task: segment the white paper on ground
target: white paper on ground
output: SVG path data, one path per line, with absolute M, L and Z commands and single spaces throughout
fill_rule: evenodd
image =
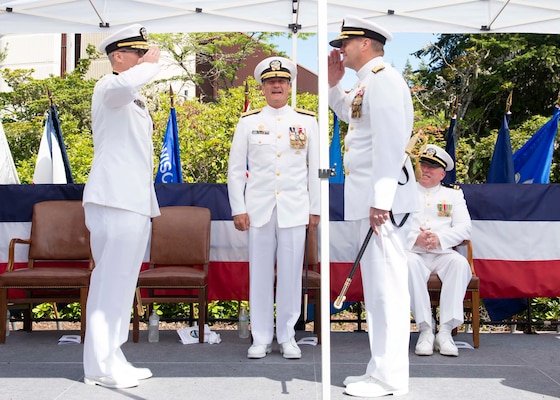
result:
M 305 337 L 296 342 L 298 343 L 296 344 L 303 345 L 309 345 L 316 346 L 318 343 L 318 339 L 319 338 L 311 336 L 313 337 Z
M 79 335 L 64 335 L 59 339 L 58 343 L 59 345 L 72 344 L 80 344 L 81 342 L 81 336 Z
M 179 329 L 178 328 L 177 332 L 180 338 L 182 344 L 186 344 L 199 343 L 199 334 L 198 336 L 199 329 L 198 325 L 191 327 Z M 219 334 L 210 330 L 209 326 L 205 323 L 204 330 L 204 342 L 211 344 L 217 344 L 221 342 L 221 338 Z
M 459 341 L 455 341 L 455 344 L 458 349 L 474 349 L 474 347 L 468 343 L 467 342 Z

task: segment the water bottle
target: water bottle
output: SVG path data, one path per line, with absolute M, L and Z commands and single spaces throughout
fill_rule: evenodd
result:
M 10 332 L 10 312 L 11 311 L 7 310 L 6 328 L 6 336 L 9 336 Z
M 149 318 L 148 337 L 148 341 L 151 343 L 159 342 L 159 325 L 160 319 L 158 314 L 157 314 L 155 309 L 153 309 L 151 314 Z
M 238 327 L 238 332 L 239 338 L 245 339 L 249 337 L 249 331 L 248 326 L 249 318 L 245 306 L 242 306 L 241 309 L 239 316 Z

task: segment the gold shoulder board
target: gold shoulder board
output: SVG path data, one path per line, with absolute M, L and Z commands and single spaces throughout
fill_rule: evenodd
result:
M 372 70 L 373 73 L 375 74 L 384 69 L 386 67 L 383 65 L 379 65 L 375 67 Z
M 243 113 L 242 112 L 241 117 L 245 117 L 254 114 L 256 114 L 262 111 L 262 108 L 258 108 L 258 109 L 251 110 Z
M 445 183 L 441 183 L 442 186 L 454 189 L 455 190 L 459 190 L 460 188 L 461 187 L 457 184 L 451 184 Z
M 295 108 L 294 110 L 299 113 L 312 116 L 316 116 L 316 113 L 312 111 L 307 110 L 299 108 Z

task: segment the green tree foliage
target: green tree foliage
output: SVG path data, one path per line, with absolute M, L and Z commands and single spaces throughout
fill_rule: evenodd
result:
M 0 93 L 0 107 L 3 111 L 3 124 L 21 183 L 32 183 L 35 162 L 44 128 L 46 116 L 51 100 L 48 93 L 50 90 L 52 101 L 57 109 L 71 167 L 76 182 L 85 182 L 90 168 L 92 157 L 92 145 L 90 132 L 91 120 L 90 110 L 92 93 L 95 83 L 94 79 L 84 79 L 95 52 L 94 47 L 89 47 L 88 52 L 91 58 L 81 59 L 75 69 L 63 77 L 51 76 L 40 81 L 31 76 L 32 70 L 13 70 L 5 69 L 0 73 L 12 91 Z
M 419 69 L 417 79 L 422 88 L 420 92 L 424 109 L 431 114 L 437 114 L 443 110 L 446 116 L 450 116 L 451 106 L 457 96 L 459 101 L 458 116 L 461 121 L 460 131 L 468 135 L 487 136 L 491 129 L 499 128 L 506 105 L 507 96 L 513 91 L 513 100 L 511 111 L 515 117 L 512 126 L 518 125 L 530 117 L 551 111 L 557 99 L 560 86 L 560 38 L 556 35 L 524 34 L 471 34 L 469 35 L 440 35 L 439 40 L 429 48 L 419 50 L 416 55 L 429 57 L 430 62 Z
M 195 183 L 199 182 L 218 183 L 227 183 L 227 166 L 231 142 L 238 121 L 242 113 L 245 101 L 245 87 L 238 87 L 220 91 L 217 101 L 212 103 L 204 103 L 196 99 L 185 101 L 175 105 L 177 116 L 183 175 L 184 182 Z M 157 167 L 159 159 L 159 154 L 166 128 L 170 107 L 168 94 L 160 94 L 161 109 L 152 114 L 155 128 L 154 148 L 156 152 L 154 162 Z M 251 76 L 248 80 L 249 86 L 249 98 L 251 102 L 251 109 L 263 107 L 266 103 L 260 91 L 260 86 Z M 317 111 L 318 103 L 317 96 L 306 93 L 297 95 L 297 106 L 313 111 Z
M 556 35 L 522 34 L 474 34 L 468 35 L 440 35 L 438 41 L 431 46 L 417 51 L 415 55 L 429 57 L 429 62 L 421 65 L 418 71 L 405 70 L 405 76 L 414 88 L 416 115 L 424 121 L 415 124 L 425 129 L 427 125 L 439 133 L 430 139 L 445 145 L 444 136 L 456 101 L 458 105 L 456 110 L 458 121 L 455 135 L 458 140 L 458 181 L 466 183 L 480 183 L 485 182 L 498 130 L 501 124 L 509 94 L 513 94 L 510 125 L 513 153 L 540 127 L 534 124 L 535 120 L 546 122 L 547 118 L 541 115 L 552 115 L 553 107 L 557 102 L 560 85 L 560 51 L 558 47 L 560 40 Z M 559 177 L 557 169 L 559 155 L 555 154 L 551 182 L 556 182 Z
M 259 32 L 248 33 L 228 32 L 219 32 L 217 33 L 194 33 L 154 34 L 150 35 L 150 40 L 168 54 L 173 60 L 172 64 L 178 66 L 181 74 L 172 78 L 194 83 L 202 94 L 203 98 L 214 100 L 214 93 L 206 93 L 200 84 L 205 81 L 209 81 L 215 92 L 220 88 L 225 89 L 232 88 L 238 70 L 246 65 L 245 61 L 258 50 L 270 55 L 275 50 L 275 46 L 267 42 L 270 38 L 282 34 Z M 194 60 L 196 67 L 192 67 Z

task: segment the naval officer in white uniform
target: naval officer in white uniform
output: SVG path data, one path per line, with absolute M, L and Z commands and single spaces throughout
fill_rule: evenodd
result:
M 160 53 L 158 48 L 148 46 L 146 29 L 136 23 L 111 35 L 100 43 L 99 50 L 107 54 L 114 72 L 100 79 L 95 86 L 92 101 L 92 129 L 94 149 L 93 164 L 84 190 L 83 199 L 87 226 L 91 234 L 90 243 L 95 266 L 92 274 L 87 304 L 87 320 L 83 359 L 86 384 L 115 388 L 126 388 L 138 385 L 138 380 L 152 377 L 151 371 L 146 368 L 136 368 L 127 362 L 120 346 L 128 339 L 131 310 L 139 271 L 146 251 L 151 225 L 151 217 L 159 216 L 159 208 L 153 184 L 153 156 L 152 135 L 153 125 L 145 100 L 138 91 L 160 71 L 158 64 Z
M 418 182 L 419 199 L 422 205 L 420 212 L 414 215 L 412 226 L 408 239 L 408 248 L 409 286 L 411 298 L 411 306 L 415 320 L 420 332 L 415 349 L 415 354 L 427 356 L 433 353 L 434 348 L 443 355 L 458 356 L 458 350 L 452 338 L 451 331 L 464 322 L 463 299 L 472 275 L 468 260 L 452 248 L 471 237 L 471 220 L 463 192 L 458 186 L 448 187 L 441 184 L 446 172 L 453 169 L 454 163 L 450 155 L 437 145 L 428 144 L 419 159 L 422 176 Z M 440 302 L 440 327 L 434 342 L 430 299 L 427 287 L 427 282 L 431 273 L 437 273 L 442 282 Z
M 302 268 L 303 264 L 306 224 L 311 229 L 317 229 L 320 211 L 318 167 L 319 147 L 318 126 L 314 114 L 304 110 L 294 109 L 287 104 L 292 79 L 296 76 L 296 65 L 288 59 L 275 56 L 264 59 L 255 67 L 254 76 L 261 85 L 267 104 L 264 108 L 245 113 L 238 123 L 231 146 L 228 169 L 228 192 L 235 228 L 249 233 L 250 303 L 251 330 L 253 342 L 247 353 L 248 358 L 262 358 L 271 352 L 274 333 L 274 305 L 276 302 L 276 338 L 284 358 L 293 359 L 301 357 L 301 352 L 295 340 L 295 326 L 301 312 Z M 276 300 L 274 286 L 275 264 L 277 271 Z
M 396 395 L 408 393 L 409 375 L 408 349 L 410 326 L 410 307 L 406 253 L 406 239 L 410 224 L 409 214 L 418 209 L 416 184 L 411 163 L 405 156 L 405 148 L 411 136 L 413 124 L 413 107 L 409 88 L 401 75 L 383 59 L 385 42 L 392 39 L 391 33 L 376 24 L 354 16 L 346 16 L 344 20 L 340 36 L 329 43 L 334 47 L 328 59 L 329 105 L 341 120 L 348 122 L 344 156 L 345 180 L 344 208 L 345 220 L 356 221 L 356 243 L 360 245 L 370 227 L 375 231 L 360 262 L 371 356 L 364 375 L 347 377 L 344 381 L 346 393 L 357 397 L 379 397 L 391 394 Z M 350 92 L 346 93 L 339 83 L 347 67 L 355 71 L 358 81 Z

